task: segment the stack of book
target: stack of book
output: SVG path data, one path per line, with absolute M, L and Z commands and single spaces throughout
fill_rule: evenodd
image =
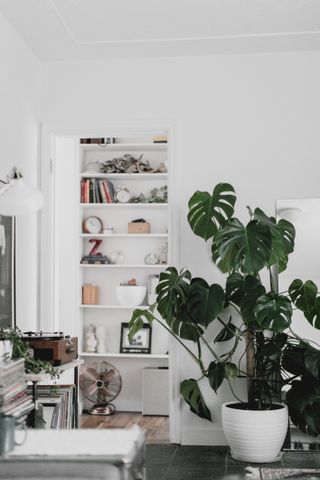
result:
M 81 203 L 114 203 L 115 199 L 115 192 L 113 184 L 109 180 L 105 179 L 101 180 L 97 178 L 90 178 L 86 179 L 84 177 L 81 181 Z
M 18 424 L 22 423 L 26 419 L 27 415 L 33 408 L 33 403 L 32 398 L 27 391 L 27 383 L 25 377 L 24 358 L 13 360 L 0 364 L 0 414 L 15 416 Z

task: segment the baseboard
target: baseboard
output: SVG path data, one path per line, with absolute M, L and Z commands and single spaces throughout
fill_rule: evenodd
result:
M 189 445 L 222 446 L 227 445 L 226 439 L 222 429 L 208 429 L 192 428 L 194 429 L 183 428 L 181 434 L 181 445 Z

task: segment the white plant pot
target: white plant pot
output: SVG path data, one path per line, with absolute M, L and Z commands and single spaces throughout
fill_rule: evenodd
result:
M 141 305 L 146 295 L 146 286 L 116 286 L 116 292 L 117 298 L 120 304 L 124 306 L 131 306 L 135 307 L 136 306 Z
M 12 356 L 13 345 L 12 341 L 8 340 L 0 340 L 0 363 L 5 362 L 11 360 Z
M 222 410 L 222 422 L 225 435 L 231 451 L 231 455 L 234 459 L 247 462 L 255 462 L 259 463 L 279 461 L 280 452 L 288 429 L 288 410 L 286 405 L 280 404 L 274 404 L 280 407 L 273 410 L 248 410 L 233 408 L 232 405 L 238 405 L 238 402 L 223 403 Z

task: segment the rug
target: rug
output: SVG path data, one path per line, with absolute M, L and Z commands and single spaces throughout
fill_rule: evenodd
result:
M 320 469 L 308 469 L 302 468 L 298 469 L 280 468 L 261 468 L 247 467 L 246 470 L 247 472 L 246 476 L 246 480 L 277 480 L 286 479 L 315 480 L 320 480 Z

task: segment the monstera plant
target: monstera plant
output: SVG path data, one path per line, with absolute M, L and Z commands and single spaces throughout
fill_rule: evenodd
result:
M 315 329 L 320 329 L 320 296 L 316 285 L 311 281 L 294 280 L 286 293 L 277 290 L 278 277 L 286 268 L 289 256 L 294 250 L 295 230 L 292 224 L 285 220 L 267 216 L 260 208 L 248 209 L 249 220 L 246 225 L 233 215 L 236 199 L 234 188 L 229 184 L 221 183 L 215 186 L 212 193 L 197 191 L 189 201 L 188 221 L 193 232 L 210 244 L 213 263 L 226 275 L 226 282 L 222 285 L 215 283 L 209 285 L 204 278 L 193 278 L 189 270 L 185 269 L 179 272 L 173 267 L 169 267 L 160 276 L 156 302 L 147 310 L 135 310 L 131 319 L 129 337 L 133 337 L 145 322 L 158 322 L 180 343 L 199 367 L 199 379 L 185 379 L 181 384 L 181 394 L 194 413 L 201 417 L 212 421 L 211 413 L 206 404 L 199 385 L 206 378 L 215 394 L 223 382 L 228 382 L 232 390 L 235 378 L 244 378 L 247 382 L 247 397 L 236 407 L 242 410 L 265 411 L 273 409 L 275 403 L 283 397 L 282 391 L 286 385 L 286 401 L 292 422 L 303 431 L 316 435 L 320 434 L 320 354 L 318 345 L 295 334 L 291 324 L 293 310 L 299 309 Z M 214 338 L 210 337 L 207 328 L 213 321 L 216 325 Z M 211 360 L 207 365 L 204 360 L 209 355 L 203 355 L 204 349 L 209 352 Z M 267 271 L 268 285 L 264 285 L 261 279 L 266 277 L 262 270 Z M 227 350 L 221 353 L 222 342 L 226 342 Z

